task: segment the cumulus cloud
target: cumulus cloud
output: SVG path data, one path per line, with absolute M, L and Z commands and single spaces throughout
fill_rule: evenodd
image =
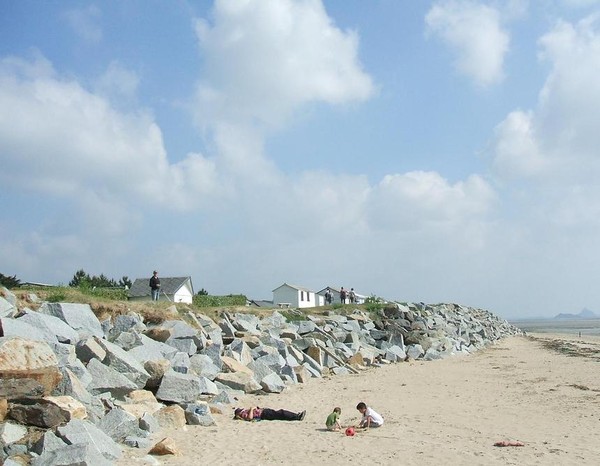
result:
M 493 205 L 496 199 L 494 190 L 481 176 L 472 175 L 465 180 L 452 184 L 436 172 L 415 171 L 403 174 L 387 175 L 372 190 L 369 207 L 371 222 L 374 227 L 413 230 L 423 229 L 434 224 L 440 226 L 464 225 L 474 218 L 483 218 Z
M 75 8 L 66 11 L 62 14 L 69 25 L 79 37 L 90 43 L 97 43 L 101 41 L 103 36 L 102 26 L 99 24 L 102 16 L 100 9 L 94 5 L 89 6 L 84 8 Z
M 183 209 L 189 209 L 203 202 L 203 197 L 220 188 L 214 177 L 215 173 L 214 161 L 193 153 L 177 164 L 170 164 L 162 141 L 162 132 L 149 113 L 142 111 L 126 113 L 117 111 L 107 100 L 81 86 L 77 81 L 59 76 L 42 56 L 32 61 L 10 58 L 0 61 L 0 148 L 3 167 L 0 177 L 7 183 L 21 187 L 26 186 L 55 196 L 76 198 L 83 192 L 93 192 L 107 200 L 126 199 L 133 202 L 151 198 L 157 203 Z
M 593 16 L 574 24 L 560 20 L 552 30 L 539 39 L 540 59 L 551 64 L 551 70 L 540 93 L 537 108 L 527 111 L 516 110 L 512 112 L 496 127 L 496 141 L 494 147 L 494 167 L 498 174 L 507 177 L 526 177 L 542 175 L 551 180 L 561 179 L 562 183 L 574 181 L 595 180 L 600 170 L 600 161 L 597 156 L 597 149 L 600 145 L 600 138 L 596 122 L 600 120 L 600 44 L 599 17 Z
M 252 0 L 241 2 L 233 0 L 218 0 L 214 7 L 212 24 L 202 19 L 196 22 L 197 37 L 205 59 L 205 77 L 198 86 L 196 116 L 199 123 L 204 126 L 216 120 L 239 121 L 252 121 L 269 126 L 277 126 L 301 105 L 312 102 L 323 102 L 334 104 L 365 100 L 372 95 L 374 88 L 370 76 L 363 71 L 358 58 L 358 36 L 354 31 L 341 31 L 328 16 L 321 2 L 317 0 Z
M 457 54 L 455 65 L 459 72 L 473 79 L 476 84 L 482 86 L 488 86 L 500 82 L 503 78 L 504 73 L 503 68 L 504 58 L 509 48 L 510 38 L 508 32 L 501 26 L 501 14 L 497 8 L 469 0 L 445 0 L 435 3 L 425 17 L 428 32 L 439 37 Z

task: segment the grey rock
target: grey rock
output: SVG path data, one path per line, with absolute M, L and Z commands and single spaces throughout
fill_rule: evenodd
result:
M 144 449 L 149 448 L 153 445 L 150 439 L 139 437 L 133 436 L 129 436 L 124 439 L 123 443 L 128 446 L 134 448 L 139 448 Z
M 179 373 L 186 374 L 190 372 L 191 364 L 189 355 L 185 352 L 178 352 L 171 358 L 170 363 L 171 367 L 174 371 Z
M 217 395 L 219 392 L 219 390 L 215 383 L 206 377 L 200 376 L 198 380 L 200 384 L 200 389 L 202 394 L 213 395 Z
M 210 412 L 208 405 L 204 403 L 191 403 L 186 406 L 185 411 L 185 415 L 187 424 L 192 425 L 200 425 L 206 427 L 216 425 L 216 423 Z
M 255 393 L 261 390 L 262 388 L 254 378 L 250 374 L 242 372 L 236 372 L 232 373 L 220 373 L 215 380 L 235 390 L 240 390 L 246 393 Z
M 0 423 L 0 445 L 2 444 L 6 445 L 17 442 L 26 436 L 28 431 L 27 428 L 21 425 L 9 421 L 7 422 Z
M 38 455 L 42 455 L 46 452 L 48 452 L 62 448 L 67 444 L 64 441 L 58 437 L 51 431 L 45 431 L 42 435 L 39 440 L 32 445 L 31 451 Z
M 119 459 L 122 455 L 122 451 L 118 444 L 113 441 L 109 436 L 89 422 L 80 420 L 71 420 L 68 424 L 57 428 L 57 435 L 70 445 L 81 445 L 89 447 L 91 452 L 96 452 L 102 455 L 106 460 L 113 461 Z
M 178 403 L 183 402 L 191 402 L 197 399 L 202 393 L 203 387 L 198 377 L 190 374 L 182 374 L 169 370 L 163 377 L 155 397 L 159 400 Z
M 190 356 L 195 354 L 198 348 L 195 342 L 194 338 L 176 338 L 170 337 L 165 343 L 170 346 L 177 349 L 178 352 L 182 352 L 186 353 Z
M 45 335 L 45 341 L 58 341 L 62 343 L 66 343 L 75 344 L 79 339 L 79 334 L 63 321 L 57 317 L 37 312 L 30 311 L 19 317 L 19 321 L 25 322 L 36 328 Z
M 131 349 L 142 345 L 141 334 L 134 330 L 127 332 L 121 332 L 117 337 L 112 340 L 112 342 L 123 349 L 123 350 L 128 351 Z
M 88 304 L 60 303 L 44 303 L 37 311 L 57 317 L 62 320 L 77 332 L 80 338 L 85 338 L 91 336 L 104 337 L 104 332 L 99 321 L 94 314 Z
M 211 380 L 215 380 L 214 379 L 220 371 L 220 368 L 215 365 L 210 357 L 204 354 L 194 354 L 190 359 L 190 372 L 197 375 L 206 377 Z
M 207 355 L 212 360 L 213 364 L 221 370 L 223 365 L 221 357 L 222 349 L 222 345 L 214 343 L 209 345 L 203 350 L 203 354 Z
M 133 330 L 137 332 L 143 332 L 147 328 L 142 319 L 139 315 L 135 314 L 131 314 L 127 315 L 119 315 L 114 319 L 112 329 L 108 332 L 110 341 L 113 341 L 119 335 L 124 332 L 130 332 Z
M 212 400 L 213 403 L 217 403 L 232 404 L 237 402 L 238 398 L 231 392 L 227 390 L 220 390 L 218 394 Z
M 285 388 L 285 384 L 279 375 L 273 372 L 262 378 L 260 384 L 263 390 L 268 393 L 281 393 Z
M 143 364 L 147 361 L 151 360 L 156 361 L 162 359 L 169 359 L 179 351 L 177 349 L 158 341 L 153 340 L 145 335 L 141 335 L 140 337 L 142 344 L 129 350 L 128 353 L 138 361 Z
M 103 393 L 108 392 L 117 397 L 122 397 L 131 391 L 139 388 L 135 383 L 114 369 L 103 364 L 96 359 L 92 359 L 88 364 L 87 369 L 92 377 L 92 381 L 87 388 L 91 394 L 96 395 Z
M 2 324 L 4 335 L 4 337 L 20 337 L 38 341 L 54 342 L 58 341 L 56 337 L 45 332 L 24 320 L 5 317 L 6 318 L 2 318 Z
M 152 414 L 148 413 L 144 413 L 139 420 L 139 428 L 149 433 L 154 433 L 160 431 L 160 425 L 158 421 Z
M 104 359 L 104 363 L 122 374 L 128 378 L 137 385 L 138 388 L 143 388 L 150 376 L 139 361 L 127 352 L 118 346 L 105 340 L 96 339 L 97 343 L 106 351 L 106 358 Z
M 4 297 L 0 296 L 0 318 L 9 317 L 14 317 L 15 313 L 16 315 L 17 310 L 16 306 L 10 302 Z
M 88 419 L 95 423 L 98 420 L 104 416 L 104 407 L 101 401 L 89 393 L 78 377 L 69 368 L 61 368 L 62 378 L 60 383 L 52 394 L 56 396 L 70 396 L 82 403 L 86 408 L 88 415 Z
M 78 341 L 75 349 L 78 359 L 87 364 L 91 359 L 97 359 L 102 362 L 106 357 L 106 351 L 102 345 L 100 345 L 96 339 L 91 337 Z
M 125 437 L 138 435 L 142 432 L 139 426 L 139 422 L 136 417 L 121 409 L 115 408 L 110 411 L 98 422 L 97 427 L 116 442 L 121 442 Z
M 44 452 L 41 456 L 32 459 L 31 464 L 33 466 L 68 465 L 79 466 L 109 466 L 113 464 L 112 460 L 107 460 L 95 447 L 90 438 L 90 443 L 66 444 L 63 447 Z

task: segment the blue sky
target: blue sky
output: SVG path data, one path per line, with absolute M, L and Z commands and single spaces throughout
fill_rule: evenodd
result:
M 243 293 L 255 299 L 269 299 L 273 289 L 285 281 L 317 290 L 330 285 L 402 301 L 451 302 L 486 308 L 506 317 L 546 316 L 588 308 L 600 311 L 600 287 L 595 286 L 600 258 L 600 131 L 600 0 L 552 0 L 320 1 L 316 0 L 132 1 L 124 2 L 0 2 L 0 272 L 28 281 L 67 283 L 78 269 L 114 277 L 147 277 L 157 268 L 162 276 L 192 275 L 194 286 L 216 294 Z

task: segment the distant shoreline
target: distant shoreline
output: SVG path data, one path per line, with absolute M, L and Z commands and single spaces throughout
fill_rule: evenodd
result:
M 526 332 L 541 333 L 548 333 L 578 335 L 580 333 L 582 335 L 591 335 L 600 336 L 600 318 L 588 319 L 562 319 L 550 318 L 548 319 L 536 319 L 508 320 L 512 324 Z

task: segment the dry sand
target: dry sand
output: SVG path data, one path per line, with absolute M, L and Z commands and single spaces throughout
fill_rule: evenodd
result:
M 252 465 L 289 464 L 347 464 L 351 462 L 370 464 L 433 465 L 443 464 L 466 465 L 600 465 L 600 339 L 592 337 L 579 338 L 562 335 L 535 334 L 528 337 L 512 337 L 475 354 L 429 362 L 409 362 L 368 370 L 358 375 L 332 377 L 295 386 L 278 395 L 246 396 L 240 401 L 240 407 L 256 405 L 298 411 L 306 408 L 308 414 L 303 422 L 264 421 L 253 423 L 232 420 L 230 415 L 215 415 L 219 426 L 206 428 L 194 426 L 162 433 L 173 438 L 182 452 L 180 456 L 156 457 L 160 465 L 243 464 Z M 342 408 L 342 424 L 356 424 L 360 416 L 355 407 L 358 401 L 364 401 L 385 417 L 385 426 L 349 437 L 324 430 L 325 418 L 336 405 Z M 151 460 L 142 452 L 129 449 L 120 464 L 140 464 Z M 524 447 L 495 447 L 494 443 L 502 440 L 517 440 L 525 443 Z

